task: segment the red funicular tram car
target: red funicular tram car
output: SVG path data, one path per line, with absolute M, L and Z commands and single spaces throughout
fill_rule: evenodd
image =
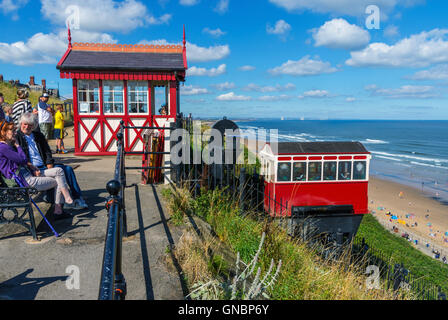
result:
M 325 239 L 340 242 L 350 241 L 356 233 L 364 214 L 368 213 L 368 191 L 369 169 L 371 155 L 360 142 L 281 142 L 274 145 L 267 144 L 260 153 L 262 168 L 262 174 L 265 180 L 264 208 L 273 217 L 289 217 L 288 227 L 291 234 L 302 232 L 303 237 L 310 237 L 320 235 L 325 235 Z

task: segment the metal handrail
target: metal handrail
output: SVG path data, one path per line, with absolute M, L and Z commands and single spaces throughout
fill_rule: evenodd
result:
M 122 240 L 126 235 L 126 220 L 124 200 L 124 190 L 126 185 L 125 166 L 123 124 L 122 122 L 120 131 L 117 135 L 117 145 L 118 149 L 114 175 L 114 179 L 108 182 L 106 188 L 110 195 L 109 199 L 106 205 L 108 212 L 108 220 L 103 259 L 101 279 L 99 293 L 99 300 L 124 300 L 126 295 L 126 282 L 122 272 Z

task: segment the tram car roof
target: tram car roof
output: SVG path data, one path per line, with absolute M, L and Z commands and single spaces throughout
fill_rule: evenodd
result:
M 350 154 L 370 154 L 370 153 L 361 142 L 351 142 L 282 142 L 276 143 L 277 147 L 277 151 L 275 154 L 281 155 L 282 154 Z M 268 153 L 274 154 L 273 149 L 275 150 L 275 144 L 269 144 L 265 147 L 268 147 Z

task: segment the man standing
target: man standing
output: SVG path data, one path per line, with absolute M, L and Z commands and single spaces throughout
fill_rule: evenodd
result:
M 38 106 L 37 104 L 38 116 L 40 130 L 47 140 L 51 139 L 50 138 L 50 135 L 52 131 L 53 117 L 52 118 L 53 111 L 52 109 L 47 103 L 49 99 L 49 95 L 45 92 L 39 99 Z

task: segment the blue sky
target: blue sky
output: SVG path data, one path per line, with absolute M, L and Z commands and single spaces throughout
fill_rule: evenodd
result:
M 71 97 L 71 81 L 60 78 L 55 66 L 67 47 L 66 21 L 73 11 L 65 10 L 74 4 L 79 10 L 79 29 L 72 27 L 73 42 L 107 42 L 127 44 L 148 43 L 182 43 L 182 25 L 186 26 L 189 67 L 186 84 L 182 87 L 182 111 L 199 117 L 268 118 L 360 119 L 448 119 L 448 28 L 446 16 L 448 4 L 441 0 L 166 0 L 141 1 L 86 0 L 0 0 L 1 33 L 0 38 L 0 72 L 6 80 L 17 79 L 27 83 L 31 74 L 39 81 L 44 77 L 49 87 L 60 87 L 62 95 Z M 369 20 L 371 15 L 365 11 L 370 4 L 379 8 L 379 19 Z M 379 22 L 379 29 L 367 29 L 366 21 Z

